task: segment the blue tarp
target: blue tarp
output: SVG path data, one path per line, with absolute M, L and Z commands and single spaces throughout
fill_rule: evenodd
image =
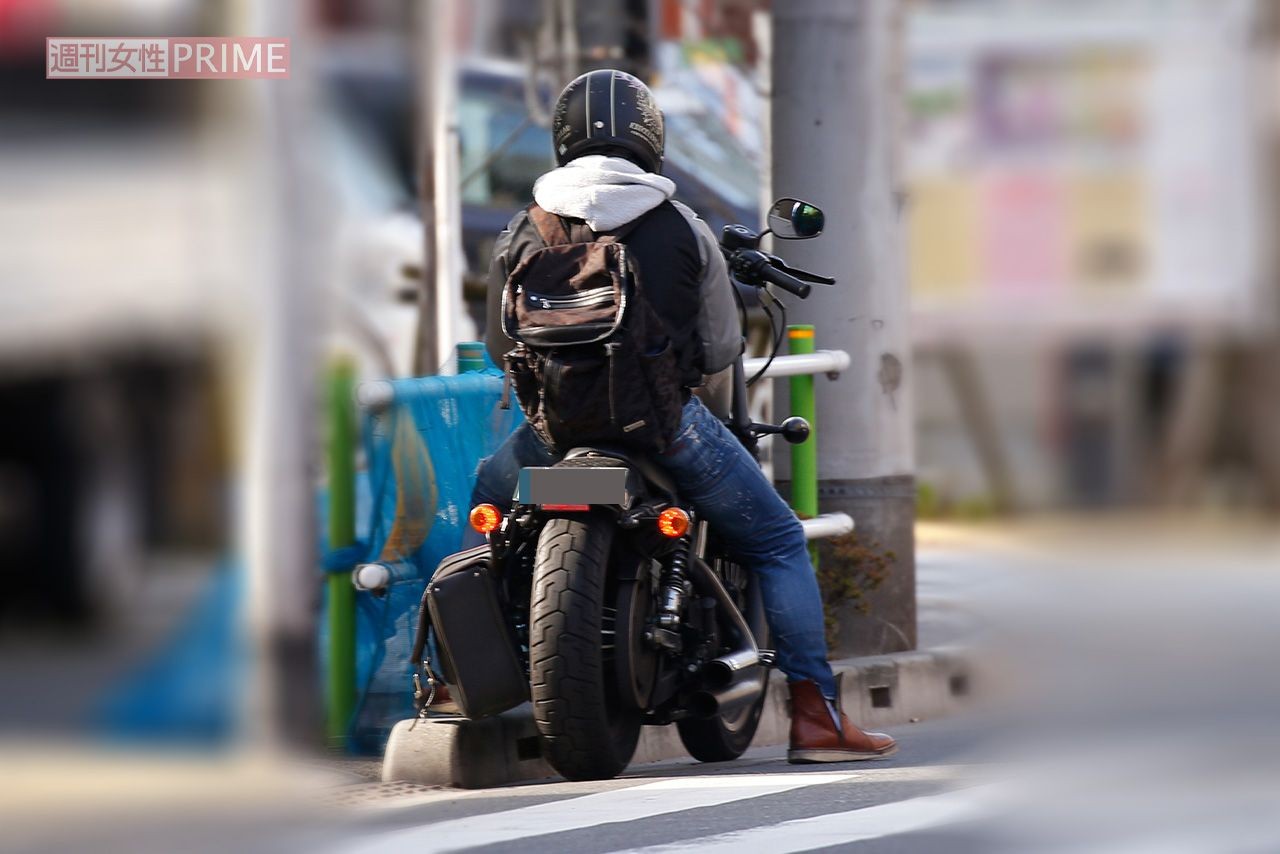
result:
M 358 534 L 366 545 L 362 562 L 381 562 L 392 569 L 393 582 L 383 597 L 364 592 L 357 594 L 357 664 L 358 704 L 351 730 L 352 747 L 369 751 L 380 750 L 393 724 L 413 714 L 410 655 L 417 621 L 417 609 L 426 581 L 442 559 L 460 548 L 476 468 L 480 459 L 492 453 L 523 417 L 517 405 L 505 410 L 499 406 L 503 382 L 500 371 L 490 371 L 394 381 L 394 402 L 384 409 L 363 414 L 363 431 L 368 502 L 358 501 Z

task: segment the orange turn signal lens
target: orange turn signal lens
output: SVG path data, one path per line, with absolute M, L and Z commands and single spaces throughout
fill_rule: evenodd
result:
M 482 534 L 489 534 L 498 529 L 502 520 L 502 516 L 500 512 L 493 504 L 479 504 L 469 512 L 469 522 L 473 529 Z
M 661 512 L 657 519 L 657 526 L 660 533 L 668 538 L 680 538 L 689 530 L 690 519 L 687 513 L 679 507 L 669 507 Z

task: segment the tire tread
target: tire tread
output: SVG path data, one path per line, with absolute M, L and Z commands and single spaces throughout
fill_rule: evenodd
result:
M 605 693 L 606 675 L 602 658 L 600 629 L 608 558 L 612 539 L 607 519 L 592 517 L 588 519 L 552 519 L 545 524 L 538 542 L 531 606 L 530 633 L 530 673 L 533 714 L 547 760 L 559 773 L 571 780 L 607 779 L 620 773 L 631 759 L 639 733 L 639 720 L 623 728 L 622 738 L 610 723 Z

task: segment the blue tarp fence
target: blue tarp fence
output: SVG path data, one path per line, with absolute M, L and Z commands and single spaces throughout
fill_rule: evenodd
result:
M 393 580 L 383 596 L 359 591 L 356 606 L 356 667 L 358 698 L 349 738 L 353 750 L 380 751 L 393 724 L 413 714 L 410 655 L 417 623 L 417 610 L 427 580 L 443 558 L 460 549 L 477 462 L 494 451 L 523 417 L 517 405 L 503 410 L 499 404 L 503 382 L 501 372 L 491 368 L 481 372 L 393 381 L 393 402 L 383 409 L 363 412 L 361 426 L 365 463 L 357 483 L 357 549 L 331 555 L 324 569 L 338 572 L 356 562 L 379 562 L 390 568 Z

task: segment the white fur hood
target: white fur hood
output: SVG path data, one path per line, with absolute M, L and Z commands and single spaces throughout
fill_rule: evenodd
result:
M 586 155 L 544 174 L 536 181 L 533 191 L 534 199 L 541 208 L 557 215 L 582 219 L 596 232 L 611 231 L 633 220 L 664 202 L 674 194 L 676 187 L 672 180 L 646 171 L 626 159 L 599 155 Z

